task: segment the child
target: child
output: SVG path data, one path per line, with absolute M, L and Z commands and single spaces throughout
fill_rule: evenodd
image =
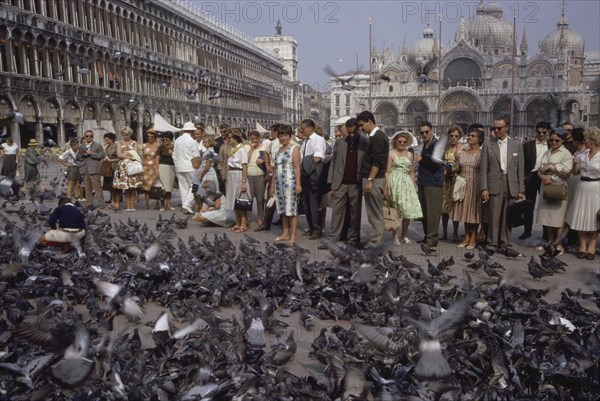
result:
M 70 146 L 70 149 L 66 150 L 62 155 L 58 157 L 59 162 L 68 168 L 67 173 L 67 182 L 66 197 L 70 199 L 72 191 L 76 199 L 80 199 L 79 174 L 79 168 L 77 164 L 76 157 L 80 145 L 79 140 L 73 139 L 69 142 Z

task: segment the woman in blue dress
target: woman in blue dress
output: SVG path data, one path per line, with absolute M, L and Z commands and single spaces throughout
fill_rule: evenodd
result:
M 402 243 L 410 243 L 408 236 L 408 230 L 410 219 L 415 219 L 422 218 L 422 211 L 416 190 L 413 163 L 413 154 L 408 151 L 408 147 L 413 143 L 413 137 L 411 133 L 407 131 L 400 131 L 393 136 L 390 142 L 390 149 L 386 174 L 387 182 L 386 195 L 391 207 L 397 210 L 398 217 L 402 219 L 402 231 L 401 235 L 402 239 Z M 400 243 L 397 230 L 393 230 L 393 238 L 394 244 L 399 245 Z
M 272 178 L 272 184 L 270 188 L 270 196 L 275 196 L 277 213 L 282 216 L 282 226 L 283 232 L 281 236 L 276 238 L 277 241 L 288 241 L 291 243 L 296 243 L 297 217 L 297 194 L 301 193 L 302 189 L 300 181 L 300 152 L 299 147 L 291 144 L 292 132 L 292 128 L 288 125 L 279 125 L 278 132 L 278 138 L 281 145 L 274 157 L 275 163 L 275 173 Z

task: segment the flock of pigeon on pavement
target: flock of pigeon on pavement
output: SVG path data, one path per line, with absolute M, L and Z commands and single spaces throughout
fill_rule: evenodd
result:
M 31 205 L 15 199 L 3 200 L 0 210 L 0 400 L 373 400 L 596 400 L 600 394 L 600 273 L 591 270 L 582 279 L 582 289 L 565 290 L 557 304 L 545 300 L 546 291 L 507 283 L 501 260 L 523 256 L 509 249 L 495 253 L 483 247 L 464 254 L 461 272 L 453 258 L 441 259 L 425 247 L 425 267 L 390 249 L 362 250 L 325 240 L 331 255 L 316 261 L 301 247 L 261 241 L 246 235 L 236 244 L 224 234 L 178 237 L 178 230 L 187 226 L 187 219 L 160 215 L 152 228 L 129 217 L 116 221 L 100 210 L 86 212 L 85 256 L 34 246 L 45 228 L 49 207 L 41 207 L 53 191 L 37 195 Z M 557 258 L 550 245 L 543 256 L 526 264 L 534 280 L 556 280 L 572 268 Z M 298 330 L 314 332 L 309 350 L 297 347 Z M 165 309 L 153 322 L 144 318 L 149 304 Z M 220 310 L 233 307 L 239 312 L 226 317 Z M 308 352 L 308 358 L 296 363 L 296 352 Z M 460 272 L 460 279 L 448 275 Z

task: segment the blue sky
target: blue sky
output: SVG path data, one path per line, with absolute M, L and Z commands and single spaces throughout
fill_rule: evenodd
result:
M 372 17 L 372 36 L 379 51 L 384 45 L 393 47 L 396 54 L 399 50 L 405 37 L 409 50 L 420 37 L 428 22 L 438 35 L 439 22 L 437 15 L 442 13 L 442 38 L 445 48 L 456 31 L 461 16 L 467 18 L 474 14 L 479 0 L 437 1 L 386 1 L 382 0 L 364 1 L 274 1 L 268 0 L 246 1 L 202 1 L 192 0 L 191 3 L 252 37 L 274 35 L 277 18 L 281 20 L 284 35 L 294 36 L 298 42 L 298 75 L 300 80 L 318 89 L 326 88 L 329 78 L 322 70 L 325 65 L 329 65 L 338 73 L 359 67 L 368 68 L 369 34 L 369 17 Z M 531 1 L 499 1 L 506 19 L 512 24 L 514 11 L 517 18 L 517 33 L 519 42 L 525 28 L 530 54 L 537 53 L 538 43 L 549 33 L 554 30 L 561 13 L 561 2 L 557 0 Z M 596 0 L 567 0 L 565 4 L 565 14 L 569 21 L 569 28 L 575 30 L 584 38 L 586 51 L 600 50 L 600 2 Z

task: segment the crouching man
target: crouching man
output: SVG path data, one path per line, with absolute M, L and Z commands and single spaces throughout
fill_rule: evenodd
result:
M 51 230 L 41 236 L 38 243 L 43 246 L 47 246 L 50 242 L 55 243 L 68 244 L 74 247 L 77 251 L 79 257 L 85 256 L 82 248 L 81 241 L 85 234 L 85 224 L 84 217 L 80 210 L 71 203 L 70 198 L 65 197 L 61 197 L 58 202 L 58 206 L 51 214 L 48 222 Z

